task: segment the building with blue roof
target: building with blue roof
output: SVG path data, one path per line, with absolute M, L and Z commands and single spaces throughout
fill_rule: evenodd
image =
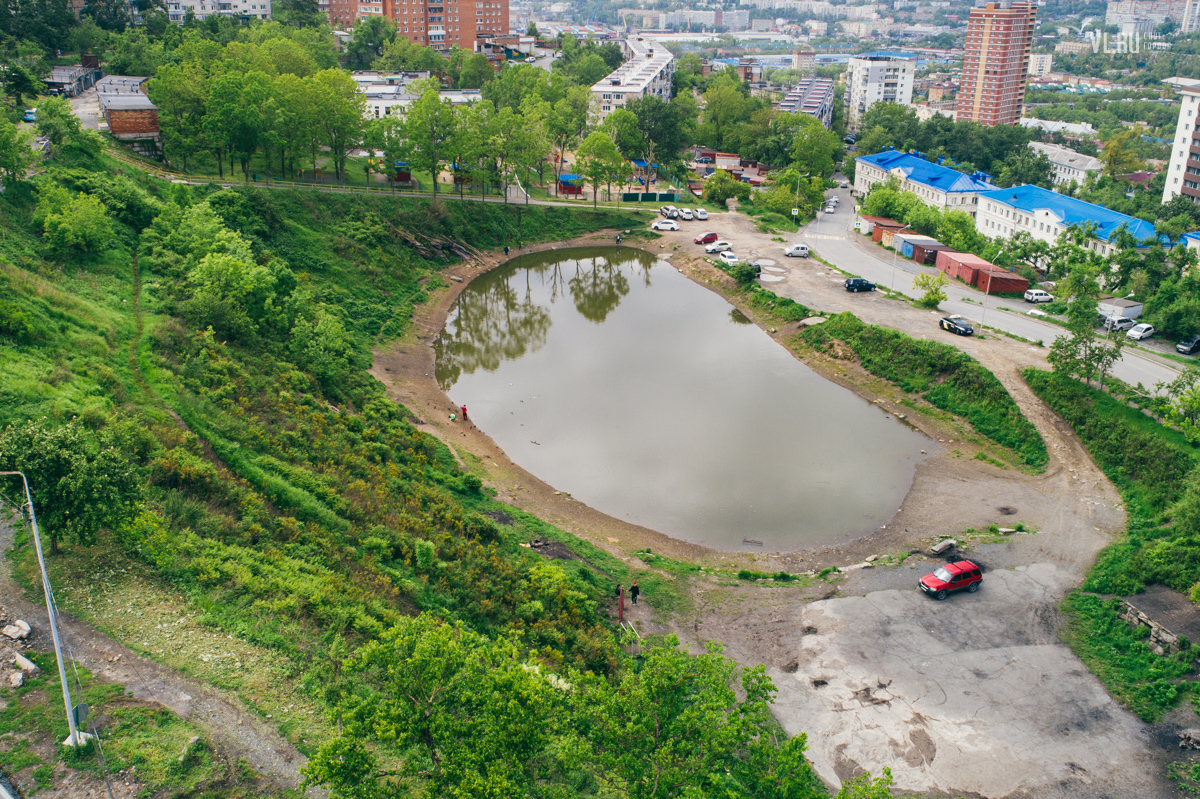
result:
M 1139 243 L 1158 236 L 1152 223 L 1033 185 L 1023 185 L 1007 189 L 998 189 L 980 194 L 976 225 L 978 231 L 989 237 L 1006 239 L 1021 231 L 1027 232 L 1034 238 L 1052 244 L 1072 225 L 1094 225 L 1094 236 L 1089 246 L 1106 257 L 1117 249 L 1111 242 L 1111 238 L 1124 227 Z
M 876 184 L 897 177 L 902 190 L 913 193 L 928 205 L 943 211 L 960 210 L 975 216 L 977 209 L 977 199 L 981 192 L 988 192 L 996 188 L 983 173 L 968 175 L 943 165 L 930 162 L 916 154 L 887 149 L 877 154 L 856 158 L 855 179 L 855 190 L 862 197 Z

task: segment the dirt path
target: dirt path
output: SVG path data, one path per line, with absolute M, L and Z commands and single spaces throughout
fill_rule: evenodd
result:
M 263 776 L 274 790 L 295 790 L 302 778 L 300 770 L 308 760 L 271 726 L 210 686 L 198 683 L 140 655 L 72 616 L 60 611 L 60 632 L 76 662 L 106 680 L 125 686 L 127 693 L 136 699 L 158 703 L 200 727 L 221 756 L 227 760 L 232 773 L 236 773 L 237 761 L 245 761 Z M 33 627 L 32 643 L 41 651 L 52 651 L 44 604 L 28 601 L 13 579 L 7 554 L 13 544 L 14 532 L 21 519 L 8 508 L 0 508 L 0 601 L 11 615 L 27 620 Z M 325 796 L 324 792 L 309 789 L 309 796 Z

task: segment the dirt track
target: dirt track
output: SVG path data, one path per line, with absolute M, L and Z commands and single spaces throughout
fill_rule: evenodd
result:
M 936 559 L 911 555 L 902 565 L 855 571 L 840 582 L 806 589 L 695 583 L 696 614 L 671 623 L 685 641 L 720 640 L 740 663 L 765 663 L 780 689 L 776 714 L 790 733 L 808 732 L 811 758 L 824 778 L 834 784 L 861 771 L 892 767 L 900 790 L 995 797 L 1173 796 L 1164 776 L 1164 754 L 1149 744 L 1156 733 L 1119 706 L 1057 637 L 1059 601 L 1125 524 L 1119 497 L 1065 423 L 1034 397 L 1018 374 L 1024 366 L 1045 364 L 1044 349 L 997 335 L 965 339 L 939 335 L 933 315 L 877 293 L 849 295 L 841 287 L 842 276 L 814 259 L 789 259 L 743 215 L 718 214 L 646 246 L 701 284 L 726 294 L 729 278 L 706 263 L 691 238 L 703 228 L 720 232 L 738 251 L 772 259 L 784 278 L 767 288 L 826 311 L 852 310 L 866 321 L 962 347 L 997 375 L 1044 437 L 1052 460 L 1040 476 L 975 460 L 979 440 L 954 421 L 909 416 L 945 450 L 919 469 L 904 506 L 882 531 L 838 549 L 770 555 L 734 555 L 714 552 L 609 518 L 559 493 L 516 465 L 480 430 L 446 420 L 452 405 L 434 382 L 431 342 L 463 284 L 455 284 L 418 318 L 414 337 L 376 353 L 374 373 L 441 438 L 480 458 L 488 480 L 502 500 L 531 511 L 627 559 L 640 546 L 706 563 L 752 563 L 765 570 L 845 566 L 872 554 L 899 554 L 927 546 L 933 535 L 1020 521 L 1039 532 L 1000 540 L 970 540 L 967 554 L 987 568 L 984 590 L 936 605 L 913 588 Z M 854 367 L 808 359 L 824 375 L 890 408 L 901 392 Z M 450 270 L 467 281 L 498 262 L 494 258 Z M 643 617 L 648 629 L 664 629 Z M 771 334 L 781 341 L 791 329 Z

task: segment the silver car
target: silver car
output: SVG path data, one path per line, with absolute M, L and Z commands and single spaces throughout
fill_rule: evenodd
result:
M 693 210 L 694 218 L 699 221 L 705 221 L 709 218 L 706 210 L 702 208 L 697 208 Z

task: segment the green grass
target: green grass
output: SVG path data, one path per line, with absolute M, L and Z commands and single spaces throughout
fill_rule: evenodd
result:
M 1045 467 L 1048 457 L 1044 442 L 996 377 L 969 356 L 953 347 L 939 342 L 915 339 L 902 333 L 863 323 L 850 313 L 834 315 L 824 323 L 801 331 L 797 338 L 806 345 L 820 352 L 831 352 L 835 341 L 843 343 L 855 353 L 866 370 L 922 397 L 936 407 L 966 419 L 977 432 L 1011 450 L 1023 465 L 1038 470 Z
M 1146 722 L 1156 721 L 1182 697 L 1190 694 L 1197 688 L 1194 682 L 1180 680 L 1195 674 L 1193 665 L 1200 653 L 1200 648 L 1189 644 L 1185 650 L 1168 657 L 1156 655 L 1144 641 L 1149 631 L 1143 627 L 1133 627 L 1119 617 L 1122 602 L 1117 599 L 1104 599 L 1095 595 L 1073 592 L 1063 600 L 1062 609 L 1068 618 L 1062 637 L 1115 696 Z

